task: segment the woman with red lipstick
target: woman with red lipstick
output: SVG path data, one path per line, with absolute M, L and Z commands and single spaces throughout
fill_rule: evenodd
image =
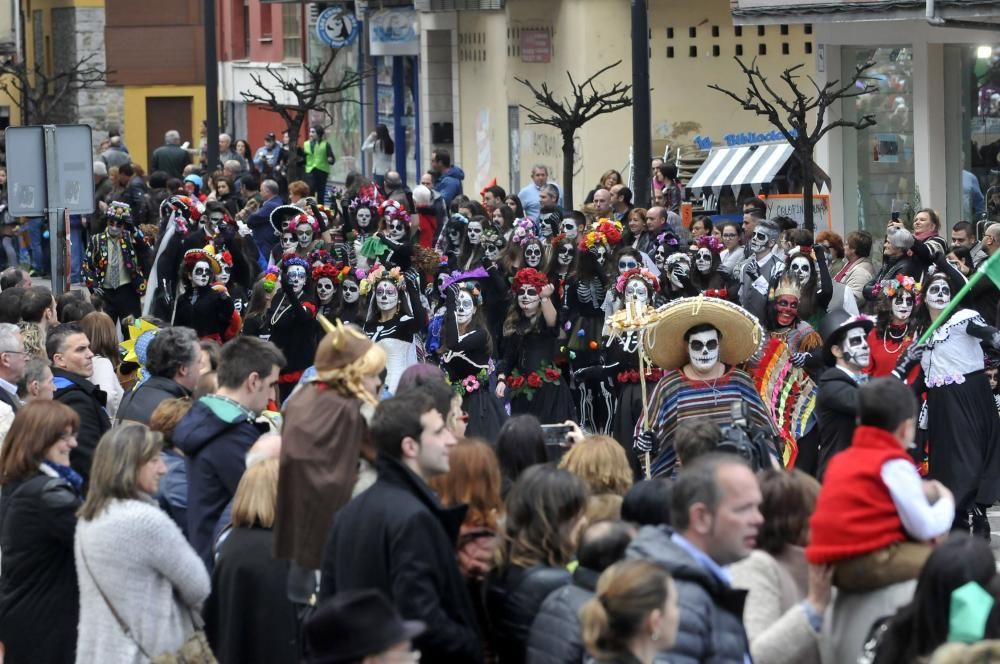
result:
M 916 305 L 916 298 L 920 291 L 920 285 L 911 276 L 897 275 L 891 279 L 881 283 L 881 291 L 876 307 L 876 326 L 868 333 L 868 343 L 871 350 L 871 362 L 866 373 L 873 377 L 887 376 L 892 373 L 900 356 L 913 341 L 915 336 L 916 326 L 911 317 Z M 911 371 L 909 383 L 919 370 L 915 368 Z

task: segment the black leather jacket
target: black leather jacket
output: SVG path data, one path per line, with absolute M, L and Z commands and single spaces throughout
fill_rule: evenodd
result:
M 492 571 L 487 579 L 486 606 L 491 622 L 495 649 L 499 656 L 500 664 L 523 664 L 526 660 L 526 650 L 530 628 L 545 598 L 553 591 L 570 583 L 572 578 L 567 569 L 542 566 L 522 567 L 514 565 Z

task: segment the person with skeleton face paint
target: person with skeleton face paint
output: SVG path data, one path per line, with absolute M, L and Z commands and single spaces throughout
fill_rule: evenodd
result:
M 341 278 L 343 270 L 342 266 L 327 263 L 319 266 L 313 267 L 311 271 L 311 280 L 317 308 L 317 315 L 322 315 L 331 320 L 339 317 L 339 306 L 340 302 L 337 296 L 337 285 Z
M 388 269 L 376 263 L 360 283 L 360 294 L 369 298 L 367 315 L 364 325 L 364 331 L 369 338 L 383 348 L 387 357 L 387 374 L 385 385 L 390 393 L 395 393 L 401 375 L 408 366 L 417 363 L 417 346 L 415 336 L 424 331 L 426 324 L 426 314 L 419 296 L 417 276 L 412 273 L 403 274 L 399 267 Z
M 293 219 L 289 226 L 289 230 L 294 229 L 296 240 L 296 245 L 293 251 L 300 257 L 305 258 L 318 246 L 322 244 L 322 240 L 318 237 L 320 229 L 319 225 L 315 218 L 307 214 L 302 214 Z
M 692 262 L 690 256 L 682 251 L 668 255 L 662 274 L 663 280 L 663 291 L 661 296 L 663 301 L 672 301 L 680 298 L 693 297 L 700 293 L 691 280 Z
M 382 223 L 376 236 L 365 240 L 360 250 L 360 255 L 365 257 L 370 265 L 375 262 L 387 267 L 398 267 L 403 270 L 408 270 L 412 263 L 412 245 L 410 237 L 410 217 L 406 210 L 395 201 L 390 199 L 384 202 L 381 207 L 382 215 Z
M 731 425 L 733 404 L 745 404 L 750 426 L 772 437 L 777 431 L 750 375 L 736 366 L 745 362 L 758 350 L 763 331 L 754 317 L 737 305 L 717 298 L 696 297 L 676 300 L 659 309 L 660 320 L 647 330 L 647 348 L 651 361 L 663 370 L 663 374 L 649 398 L 649 428 L 640 417 L 636 424 L 634 447 L 639 456 L 649 453 L 652 459 L 651 470 L 652 477 L 670 477 L 676 472 L 677 459 L 673 441 L 678 423 L 688 418 L 707 417 L 720 426 Z M 776 465 L 777 449 L 768 449 L 764 454 L 774 459 L 771 465 Z
M 466 227 L 466 243 L 459 257 L 459 270 L 468 271 L 480 265 L 485 254 L 484 233 L 486 228 L 491 226 L 489 221 L 486 217 L 476 216 L 470 219 Z
M 758 221 L 748 239 L 750 255 L 740 266 L 738 272 L 740 285 L 739 292 L 739 301 L 741 305 L 756 316 L 761 323 L 766 322 L 766 313 L 767 297 L 771 282 L 782 272 L 784 264 L 773 252 L 779 233 L 779 228 L 776 222 L 769 220 Z
M 183 254 L 186 253 L 182 243 L 195 229 L 205 211 L 204 206 L 198 201 L 182 195 L 173 195 L 160 205 L 161 225 L 163 230 L 158 240 L 153 266 L 148 279 L 148 289 L 143 305 L 142 315 L 150 315 L 166 320 L 171 319 L 176 300 Z
M 786 344 L 794 366 L 804 368 L 812 375 L 817 375 L 823 370 L 822 353 L 814 352 L 822 346 L 822 339 L 813 326 L 800 318 L 801 287 L 799 282 L 792 274 L 784 273 L 769 295 L 767 320 L 768 319 L 767 331 L 770 339 L 779 339 Z
M 990 528 L 984 511 L 1000 497 L 1000 420 L 996 417 L 991 388 L 986 374 L 982 345 L 1000 348 L 1000 333 L 972 309 L 958 308 L 932 333 L 925 346 L 911 345 L 897 364 L 896 376 L 906 375 L 908 369 L 919 361 L 927 388 L 926 399 L 918 424 L 922 434 L 925 429 L 929 449 L 928 464 L 929 478 L 939 480 L 953 492 L 956 504 L 955 529 L 969 530 L 969 512 L 973 512 L 971 526 L 974 535 L 989 538 Z M 958 282 L 939 271 L 922 284 L 922 299 L 913 317 L 916 328 L 913 335 L 922 334 L 930 324 L 938 319 L 956 292 Z
M 899 358 L 915 340 L 916 324 L 913 316 L 922 286 L 911 277 L 898 275 L 880 285 L 880 296 L 876 304 L 876 325 L 869 334 L 868 341 L 871 352 L 871 362 L 867 372 L 873 378 L 891 375 Z M 919 371 L 915 366 L 906 377 L 908 383 L 912 384 L 918 377 Z
M 136 242 L 144 242 L 140 231 L 138 239 L 132 229 L 131 210 L 127 204 L 115 201 L 110 204 L 105 213 L 107 226 L 104 232 L 93 235 L 88 242 L 81 267 L 81 274 L 85 284 L 90 291 L 100 296 L 104 304 L 104 311 L 117 321 L 132 316 L 138 318 L 142 312 L 141 298 L 146 290 L 146 281 L 142 271 Z
M 557 311 L 552 301 L 554 289 L 544 274 L 533 268 L 523 268 L 516 273 L 513 282 L 513 297 L 503 329 L 504 339 L 503 356 L 496 369 L 497 382 L 496 396 L 510 400 L 511 414 L 533 414 L 544 424 L 560 424 L 575 418 L 571 394 L 561 371 L 552 364 L 558 354 L 560 343 Z
M 690 282 L 699 292 L 711 297 L 720 297 L 725 299 L 736 300 L 737 290 L 720 268 L 721 264 L 720 254 L 724 248 L 722 242 L 711 235 L 702 235 L 695 240 L 695 249 L 692 255 L 693 268 L 690 272 Z
M 821 243 L 809 247 L 794 247 L 789 251 L 785 260 L 784 274 L 792 276 L 800 286 L 801 294 L 799 305 L 799 317 L 814 327 L 818 326 L 825 315 L 832 299 L 834 290 L 833 282 L 825 256 L 826 249 Z
M 340 283 L 340 298 L 339 317 L 345 324 L 350 323 L 360 326 L 364 323 L 365 314 L 361 307 L 361 303 L 360 288 L 359 284 L 360 280 L 355 273 L 352 271 L 342 275 L 343 277 Z
M 267 323 L 270 327 L 270 340 L 285 354 L 286 364 L 279 374 L 279 393 L 281 402 L 289 396 L 306 368 L 312 365 L 316 348 L 321 332 L 316 316 L 316 304 L 308 294 L 310 266 L 306 260 L 294 254 L 286 255 L 281 261 L 280 290 L 273 298 L 267 316 Z
M 220 271 L 216 279 L 217 284 L 225 287 L 234 306 L 236 313 L 242 317 L 249 302 L 249 295 L 245 287 L 232 278 L 234 262 L 232 254 L 226 250 L 217 254 L 219 261 Z
M 235 311 L 235 306 L 224 286 L 213 287 L 213 283 L 221 271 L 220 264 L 211 245 L 203 249 L 196 249 L 185 252 L 183 262 L 183 280 L 184 290 L 178 298 L 171 324 L 175 325 L 193 328 L 200 339 L 210 338 L 222 343 L 239 332 L 239 315 Z
M 462 409 L 468 416 L 466 436 L 474 436 L 495 442 L 506 417 L 503 403 L 490 388 L 490 368 L 492 364 L 493 343 L 482 314 L 483 301 L 477 282 L 468 280 L 450 283 L 450 278 L 445 288 L 446 309 L 443 324 L 442 344 L 438 351 L 449 381 L 462 398 Z

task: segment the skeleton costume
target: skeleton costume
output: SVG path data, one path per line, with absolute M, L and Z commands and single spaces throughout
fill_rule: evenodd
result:
M 347 271 L 341 273 L 340 288 L 340 303 L 339 316 L 344 324 L 353 324 L 360 327 L 364 324 L 365 313 L 361 305 L 360 285 L 361 280 L 354 271 Z
M 165 200 L 160 206 L 161 230 L 151 271 L 148 280 L 147 292 L 142 311 L 143 316 L 153 316 L 168 321 L 172 316 L 176 300 L 179 279 L 178 275 L 183 258 L 182 242 L 199 221 L 204 211 L 204 207 L 198 200 L 182 195 L 174 195 Z
M 565 285 L 568 278 L 575 272 L 578 261 L 578 254 L 576 241 L 561 233 L 550 238 L 550 252 L 546 271 L 549 282 L 555 286 L 553 297 L 557 308 L 563 308 L 565 295 Z
M 199 338 L 213 339 L 221 343 L 235 335 L 239 329 L 238 316 L 235 312 L 235 307 L 224 286 L 213 287 L 213 282 L 221 270 L 213 248 L 209 246 L 203 249 L 195 249 L 185 252 L 183 260 L 183 291 L 178 297 L 171 321 L 172 325 L 188 327 L 194 329 Z M 234 323 L 234 314 L 237 322 L 234 332 L 232 327 Z
M 693 268 L 689 273 L 691 284 L 701 293 L 711 297 L 717 297 L 733 301 L 737 299 L 738 291 L 721 270 L 720 254 L 724 247 L 720 240 L 711 235 L 706 235 L 698 238 L 695 242 L 697 247 L 693 252 L 692 258 Z
M 480 284 L 483 296 L 483 310 L 486 316 L 487 323 L 496 351 L 500 348 L 503 340 L 502 331 L 504 318 L 507 312 L 511 294 L 509 287 L 509 277 L 500 259 L 505 246 L 505 241 L 502 235 L 491 223 L 484 228 L 482 243 L 483 253 L 480 264 L 488 272 L 488 279 L 483 280 Z
M 493 363 L 491 357 L 492 346 L 489 332 L 483 326 L 484 320 L 481 314 L 483 301 L 475 281 L 463 281 L 446 285 L 446 309 L 443 325 L 443 344 L 440 350 L 442 364 L 455 391 L 462 396 L 463 410 L 469 418 L 465 435 L 480 437 L 492 444 L 496 442 L 500 429 L 507 417 L 503 404 L 491 388 L 490 376 Z
M 379 203 L 369 196 L 363 195 L 353 199 L 348 207 L 353 233 L 349 241 L 350 253 L 350 259 L 352 266 L 360 268 L 367 267 L 367 259 L 360 254 L 366 240 L 377 232 Z
M 877 311 L 876 326 L 869 332 L 868 341 L 871 352 L 871 362 L 866 373 L 873 378 L 891 375 L 899 358 L 911 344 L 915 338 L 916 326 L 912 316 L 921 287 L 913 277 L 899 274 L 881 284 L 879 290 L 880 294 L 876 304 Z M 912 384 L 916 377 L 916 367 L 907 378 L 907 382 Z
M 289 230 L 294 230 L 297 242 L 294 253 L 302 258 L 308 259 L 308 257 L 313 251 L 322 247 L 325 244 L 320 236 L 321 231 L 319 221 L 310 214 L 304 213 L 293 218 L 289 224 Z
M 511 414 L 533 414 L 544 424 L 560 424 L 567 420 L 575 419 L 571 393 L 560 370 L 553 365 L 559 344 L 558 315 L 551 302 L 542 300 L 542 292 L 548 281 L 544 274 L 533 268 L 525 268 L 516 273 L 513 284 L 515 302 L 511 306 L 504 324 L 505 343 L 502 360 L 497 369 L 498 382 L 505 384 L 505 398 L 510 399 Z
M 400 377 L 405 369 L 419 361 L 415 336 L 423 332 L 426 324 L 426 315 L 420 299 L 415 276 L 409 272 L 405 277 L 398 267 L 389 269 L 376 264 L 360 283 L 360 292 L 369 298 L 368 310 L 364 330 L 371 340 L 382 347 L 387 357 L 385 387 L 391 393 L 395 393 Z M 382 313 L 391 314 L 387 320 L 382 320 Z
M 920 426 L 927 429 L 929 452 L 929 477 L 940 481 L 953 492 L 956 505 L 956 528 L 968 524 L 968 513 L 976 509 L 980 523 L 985 517 L 985 508 L 1000 498 L 1000 418 L 996 418 L 992 391 L 986 374 L 981 343 L 1000 348 L 1000 331 L 986 323 L 978 313 L 970 309 L 958 309 L 932 334 L 920 359 L 924 383 L 927 389 L 926 416 L 920 417 Z M 952 286 L 944 274 L 936 274 L 923 285 L 924 299 L 917 320 L 929 320 L 929 310 L 942 311 L 951 300 Z M 906 366 L 897 365 L 898 375 L 905 375 Z
M 467 244 L 466 229 L 470 219 L 459 213 L 453 213 L 449 219 L 443 232 L 439 235 L 437 249 L 440 254 L 446 258 L 450 270 L 458 269 L 461 255 L 465 253 Z
M 833 283 L 824 254 L 825 248 L 821 243 L 810 247 L 796 247 L 789 251 L 786 258 L 784 272 L 795 278 L 801 288 L 801 296 L 798 309 L 800 318 L 816 327 L 825 315 L 833 295 Z
M 291 254 L 298 255 L 299 245 L 299 237 L 296 232 L 299 221 L 308 225 L 308 215 L 299 207 L 292 205 L 283 205 L 274 209 L 269 218 L 270 222 L 274 229 L 275 234 L 279 237 L 279 241 L 271 250 L 268 262 L 269 266 L 280 266 L 284 256 Z
M 382 224 L 376 236 L 367 238 L 362 245 L 360 253 L 371 264 L 376 262 L 381 265 L 388 267 L 397 267 L 403 270 L 408 270 L 412 262 L 412 245 L 410 237 L 410 218 L 408 212 L 394 200 L 388 199 L 381 205 Z
M 282 402 L 288 397 L 301 377 L 304 370 L 313 364 L 316 346 L 321 335 L 321 330 L 315 318 L 317 306 L 306 296 L 310 267 L 307 262 L 291 252 L 281 260 L 281 290 L 274 295 L 267 316 L 267 323 L 270 327 L 270 339 L 285 355 L 286 365 L 279 374 L 279 395 Z
M 801 287 L 795 276 L 785 273 L 769 294 L 769 300 L 767 316 L 767 330 L 769 338 L 779 338 L 787 345 L 796 366 L 805 367 L 812 375 L 818 375 L 822 370 L 823 365 L 821 353 L 812 353 L 822 346 L 822 338 L 810 324 L 799 317 L 799 303 L 801 299 Z
M 234 257 L 227 251 L 217 252 L 219 261 L 220 271 L 216 278 L 216 284 L 225 287 L 237 313 L 242 317 L 249 304 L 249 294 L 247 290 L 243 285 L 232 278 L 234 266 Z
M 587 230 L 578 243 L 580 254 L 575 273 L 566 281 L 563 314 L 569 335 L 566 345 L 572 371 L 600 363 L 600 344 L 603 332 L 605 314 L 603 306 L 610 284 L 606 271 L 612 249 L 621 240 L 621 224 L 607 220 L 602 220 Z M 577 382 L 575 388 L 580 425 L 587 430 L 607 435 L 610 429 L 612 409 L 612 396 L 603 380 Z
M 466 238 L 465 246 L 459 257 L 459 265 L 461 270 L 466 271 L 470 270 L 480 265 L 485 254 L 483 241 L 485 229 L 491 224 L 485 217 L 477 216 L 471 218 L 465 228 Z
M 340 300 L 338 296 L 338 285 L 342 280 L 345 271 L 350 270 L 342 265 L 328 264 L 322 264 L 311 269 L 312 292 L 317 308 L 317 315 L 322 315 L 328 319 L 333 320 L 339 317 L 339 310 Z

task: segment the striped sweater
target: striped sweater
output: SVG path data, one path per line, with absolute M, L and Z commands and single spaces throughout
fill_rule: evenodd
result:
M 654 433 L 655 441 L 651 455 L 654 460 L 651 469 L 652 477 L 672 476 L 676 470 L 677 460 L 672 437 L 680 420 L 697 417 L 708 417 L 721 427 L 732 424 L 731 405 L 745 400 L 749 409 L 751 426 L 774 430 L 767 409 L 754 386 L 752 377 L 740 369 L 730 368 L 722 376 L 712 381 L 699 381 L 688 378 L 679 370 L 668 371 L 655 388 L 649 402 L 650 428 Z M 637 435 L 643 430 L 641 418 L 636 430 Z

